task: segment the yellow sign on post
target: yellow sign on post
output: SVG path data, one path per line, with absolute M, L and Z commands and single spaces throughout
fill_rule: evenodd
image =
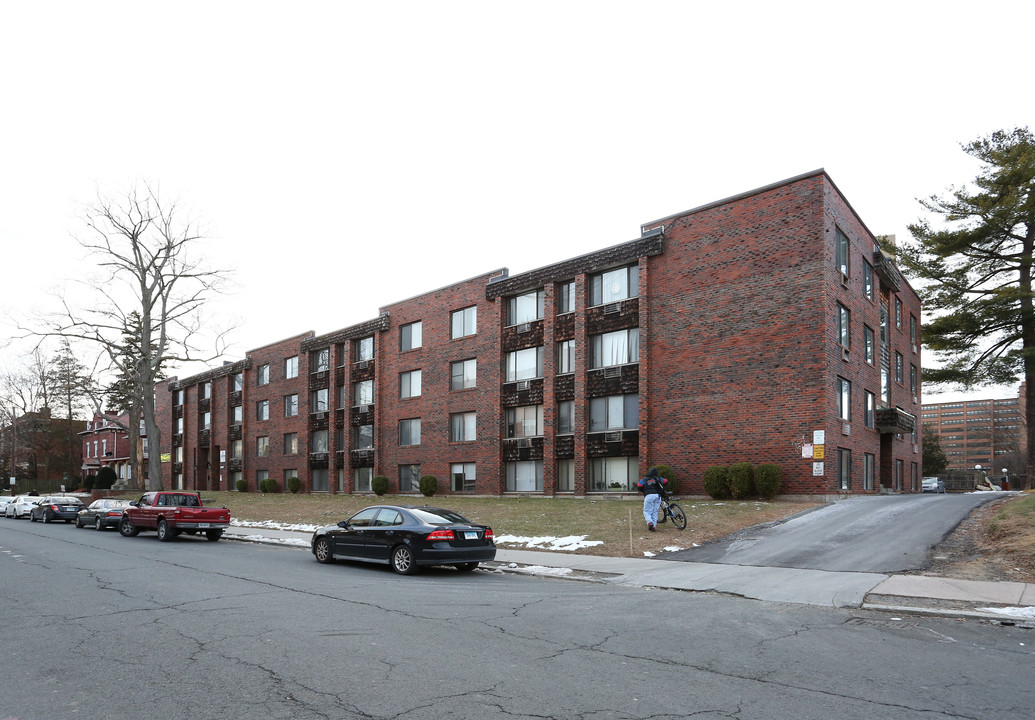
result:
M 825 458 L 825 445 L 818 444 L 813 446 L 813 458 L 817 460 Z
M 161 453 L 160 457 L 160 461 L 163 463 L 167 463 L 171 461 L 171 453 Z

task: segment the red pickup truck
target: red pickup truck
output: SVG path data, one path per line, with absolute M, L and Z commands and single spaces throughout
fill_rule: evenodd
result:
M 169 541 L 181 533 L 192 534 L 203 533 L 210 542 L 219 540 L 230 521 L 230 511 L 223 507 L 203 507 L 201 497 L 196 493 L 177 491 L 160 491 L 146 493 L 124 510 L 118 526 L 119 532 L 125 537 L 132 537 L 144 530 L 155 530 L 160 541 Z

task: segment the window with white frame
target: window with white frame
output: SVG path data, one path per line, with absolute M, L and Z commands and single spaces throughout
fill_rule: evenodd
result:
M 354 492 L 371 492 L 371 482 L 373 475 L 373 467 L 363 467 L 361 468 L 355 468 L 353 472 Z
M 544 308 L 545 292 L 541 289 L 507 298 L 506 311 L 506 325 L 510 326 L 535 321 L 543 318 Z
M 269 400 L 261 400 L 256 403 L 256 419 L 262 421 L 269 419 Z
M 836 228 L 836 236 L 835 240 L 836 246 L 835 250 L 836 254 L 835 260 L 836 266 L 843 278 L 847 279 L 850 275 L 850 243 L 848 237 L 840 228 Z
M 638 327 L 629 329 L 590 336 L 590 368 L 596 368 L 608 367 L 639 362 L 639 340 Z
M 243 385 L 244 381 L 243 377 L 243 373 L 234 373 L 232 376 L 232 391 L 238 392 L 243 390 Z
M 324 453 L 328 452 L 329 446 L 329 435 L 328 430 L 314 430 L 311 434 L 311 438 L 310 451 L 313 453 Z
M 597 306 L 638 296 L 639 272 L 639 265 L 630 265 L 593 275 L 590 279 L 590 306 Z
M 454 463 L 450 464 L 450 488 L 452 492 L 474 492 L 476 488 L 476 464 L 472 462 L 466 463 Z
M 299 357 L 297 355 L 286 358 L 284 363 L 285 369 L 285 378 L 288 379 L 294 378 L 298 376 L 298 371 Z
M 399 440 L 398 442 L 400 446 L 417 446 L 421 444 L 421 418 L 400 419 L 398 427 L 399 431 Z
M 421 396 L 421 384 L 422 370 L 413 370 L 404 372 L 399 374 L 400 389 L 399 398 L 409 398 Z
M 847 491 L 851 489 L 851 449 L 838 448 L 838 466 L 839 488 L 843 491 Z
M 902 384 L 904 380 L 904 364 L 903 357 L 900 352 L 895 351 L 895 380 L 898 384 Z
M 539 346 L 506 353 L 506 382 L 512 382 L 520 380 L 543 377 L 543 348 Z
M 269 456 L 269 436 L 260 436 L 256 438 L 257 457 L 265 457 Z
M 477 360 L 472 358 L 458 361 L 455 361 L 450 364 L 450 390 L 459 390 L 470 389 L 476 387 L 477 371 Z
M 633 429 L 638 429 L 638 394 L 626 394 L 589 399 L 589 432 L 600 432 L 612 430 Z
M 354 362 L 368 361 L 374 359 L 374 339 L 372 335 L 364 338 L 357 339 L 353 341 L 353 352 Z
M 475 305 L 451 312 L 451 338 L 455 339 L 468 336 L 475 335 L 477 331 L 477 308 Z
M 211 382 L 202 382 L 199 387 L 199 399 L 207 399 L 211 398 Z
M 406 351 L 416 349 L 422 347 L 422 321 L 418 321 L 411 323 L 400 326 L 400 351 Z
M 561 341 L 557 343 L 557 374 L 568 374 L 574 372 L 575 356 L 575 343 L 574 339 L 570 339 Z
M 850 311 L 838 302 L 836 314 L 836 324 L 838 344 L 846 349 L 850 349 Z
M 310 372 L 321 372 L 330 370 L 330 347 L 315 350 L 310 357 Z
M 864 389 L 864 426 L 873 430 L 875 426 L 876 396 L 871 392 Z
M 506 438 L 523 438 L 538 437 L 543 435 L 543 423 L 544 413 L 542 405 L 534 405 L 509 408 L 505 410 L 506 426 Z
M 868 326 L 864 325 L 864 361 L 872 366 L 875 362 L 875 337 L 874 330 Z
M 903 305 L 901 300 L 897 295 L 894 299 L 894 315 L 895 325 L 897 329 L 901 329 L 903 321 Z
M 594 492 L 625 492 L 633 490 L 638 479 L 638 457 L 601 457 L 599 458 L 591 458 L 589 463 L 590 477 L 590 490 Z
M 241 424 L 243 421 L 243 406 L 238 405 L 231 408 L 231 424 Z
M 267 385 L 269 382 L 269 364 L 258 365 L 256 369 L 256 384 L 260 386 Z
M 559 283 L 556 289 L 556 311 L 558 315 L 575 311 L 575 283 L 572 279 L 571 281 Z
M 321 388 L 311 392 L 310 407 L 310 413 L 328 412 L 329 408 L 329 388 Z
M 184 431 L 184 418 L 180 417 L 175 419 L 175 434 L 182 434 Z
M 176 463 L 182 463 L 184 455 L 184 450 L 182 446 L 175 446 L 173 456 L 173 461 Z M 95 448 L 95 454 L 96 452 L 96 446 Z
M 477 440 L 477 416 L 475 412 L 463 412 L 450 414 L 450 442 L 469 442 Z
M 291 394 L 284 396 L 284 417 L 292 417 L 298 414 L 298 394 Z
M 543 462 L 539 460 L 529 461 L 517 461 L 507 462 L 505 467 L 506 481 L 505 491 L 510 492 L 543 492 Z
M 872 302 L 874 299 L 874 270 L 872 265 L 864 259 L 863 262 L 863 295 Z
M 844 421 L 850 421 L 851 382 L 844 378 L 837 377 L 837 403 L 838 417 Z
M 206 411 L 201 414 L 200 418 L 201 430 L 206 430 L 210 429 L 211 425 L 211 412 Z
M 374 384 L 373 380 L 365 380 L 353 383 L 353 405 L 369 405 L 374 403 Z
M 399 492 L 418 492 L 420 488 L 421 467 L 420 464 L 404 464 L 398 466 L 399 478 Z

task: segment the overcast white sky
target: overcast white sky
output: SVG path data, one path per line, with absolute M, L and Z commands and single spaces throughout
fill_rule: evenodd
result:
M 250 349 L 309 329 L 322 334 L 369 319 L 385 304 L 501 267 L 517 273 L 638 237 L 639 224 L 820 167 L 826 169 L 873 232 L 904 236 L 921 211 L 916 200 L 969 181 L 978 167 L 958 146 L 997 129 L 1035 124 L 1035 98 L 1030 77 L 1035 6 L 1031 1 L 834 3 L 828 2 L 389 2 L 82 2 L 37 0 L 0 6 L 0 311 L 23 316 L 50 303 L 48 289 L 85 272 L 76 214 L 100 193 L 118 194 L 140 179 L 156 183 L 204 224 L 211 266 L 234 268 L 239 289 L 209 309 L 218 318 L 240 317 L 230 360 Z M 926 392 L 928 402 L 949 399 Z

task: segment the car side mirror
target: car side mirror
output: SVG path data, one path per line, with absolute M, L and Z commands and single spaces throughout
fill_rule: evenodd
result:
M 343 520 L 344 521 L 338 521 L 337 526 L 342 528 L 344 529 L 348 528 L 348 522 Z
M 130 504 L 128 505 L 135 507 L 140 507 L 140 503 L 137 501 L 132 501 L 128 503 Z

